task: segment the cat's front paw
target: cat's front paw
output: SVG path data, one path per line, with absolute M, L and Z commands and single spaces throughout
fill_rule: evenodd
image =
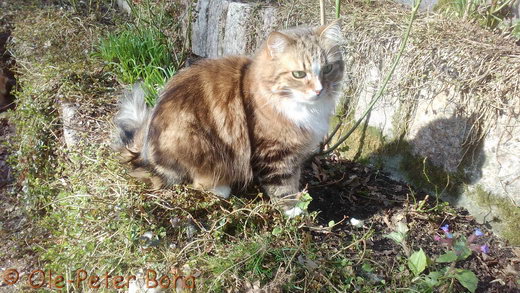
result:
M 296 207 L 289 209 L 284 212 L 285 215 L 289 218 L 293 218 L 300 215 L 304 212 L 301 208 L 297 207 Z
M 231 190 L 230 186 L 225 185 L 221 185 L 213 188 L 211 191 L 218 196 L 224 199 L 225 199 L 229 198 L 231 191 Z

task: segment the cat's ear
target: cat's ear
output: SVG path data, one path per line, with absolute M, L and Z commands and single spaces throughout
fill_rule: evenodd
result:
M 279 54 L 285 51 L 294 41 L 292 38 L 282 33 L 278 32 L 273 32 L 269 34 L 269 35 L 266 42 L 268 46 L 266 46 L 270 57 L 273 58 L 277 56 Z
M 319 35 L 319 38 L 323 40 L 324 41 L 332 42 L 337 44 L 342 42 L 343 41 L 343 37 L 340 25 L 339 24 L 339 20 L 336 20 L 332 22 L 332 23 L 318 27 L 316 31 L 317 35 Z

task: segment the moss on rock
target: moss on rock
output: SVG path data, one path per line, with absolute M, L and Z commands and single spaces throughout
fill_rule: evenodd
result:
M 493 218 L 489 221 L 495 224 L 500 235 L 509 241 L 513 245 L 520 245 L 520 208 L 506 198 L 500 197 L 486 190 L 479 185 L 475 187 L 467 190 L 468 197 L 474 201 L 479 207 L 486 209 L 490 211 L 494 210 L 498 212 L 493 213 Z

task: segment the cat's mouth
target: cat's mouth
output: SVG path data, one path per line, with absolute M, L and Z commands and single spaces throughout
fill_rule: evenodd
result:
M 296 102 L 304 104 L 309 104 L 311 105 L 319 102 L 325 98 L 325 92 L 323 91 L 318 95 L 314 93 L 310 92 L 304 93 L 305 92 L 295 91 L 278 91 L 274 93 L 276 93 L 281 97 L 290 99 L 295 101 Z
M 322 100 L 324 97 L 325 96 L 323 92 L 319 95 L 309 93 L 305 94 L 303 93 L 295 95 L 294 98 L 303 103 L 312 104 L 316 103 Z

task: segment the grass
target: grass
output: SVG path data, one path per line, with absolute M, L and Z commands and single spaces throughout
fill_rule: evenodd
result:
M 512 34 L 515 38 L 520 40 L 520 20 L 517 20 L 512 26 L 512 32 L 511 32 Z
M 128 27 L 121 31 L 116 33 L 110 33 L 107 38 L 101 41 L 99 48 L 99 55 L 110 64 L 115 71 L 122 82 L 128 84 L 132 84 L 141 80 L 147 92 L 146 100 L 149 105 L 153 105 L 158 94 L 163 85 L 175 74 L 176 70 L 172 56 L 172 46 L 162 32 L 152 27 L 146 28 Z

